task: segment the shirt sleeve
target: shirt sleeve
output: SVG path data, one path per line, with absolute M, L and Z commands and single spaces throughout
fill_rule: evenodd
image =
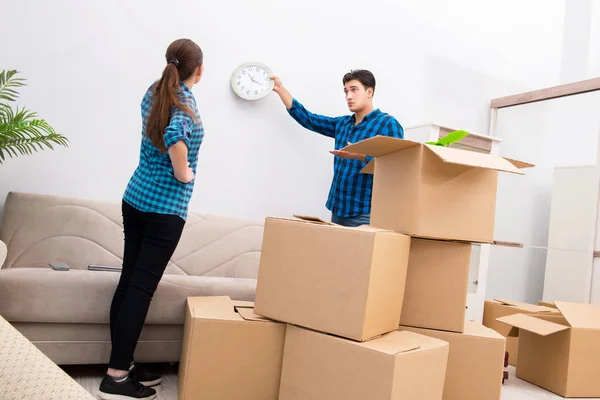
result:
M 382 136 L 388 136 L 403 139 L 404 137 L 404 131 L 401 125 L 394 117 L 390 117 L 388 121 L 378 134 Z M 365 164 L 368 164 L 374 157 L 370 156 L 366 156 Z
M 295 119 L 299 124 L 305 128 L 328 137 L 335 138 L 336 126 L 340 117 L 329 117 L 315 114 L 310 112 L 299 102 L 295 99 L 293 99 L 292 107 L 288 111 L 291 117 Z
M 404 137 L 404 132 L 403 128 L 399 122 L 393 117 L 390 117 L 388 122 L 380 134 L 380 135 L 384 136 L 388 136 L 403 139 Z
M 184 111 L 176 107 L 173 112 L 168 126 L 166 127 L 163 139 L 167 150 L 173 145 L 180 141 L 183 141 L 189 149 L 189 136 L 191 131 L 192 119 Z

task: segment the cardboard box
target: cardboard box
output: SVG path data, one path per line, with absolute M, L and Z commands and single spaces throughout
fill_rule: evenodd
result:
M 439 146 L 428 145 L 392 137 L 376 136 L 347 147 L 343 150 L 377 157 L 363 169 L 362 173 L 374 173 L 371 220 L 371 225 L 407 234 L 416 237 L 489 243 L 493 242 L 498 171 L 522 175 L 521 169 L 533 165 L 492 155 Z
M 400 325 L 432 329 L 462 332 L 464 328 L 467 302 L 468 282 L 471 259 L 472 245 L 466 243 L 419 239 L 412 238 L 404 299 L 400 321 Z
M 288 400 L 440 400 L 442 396 L 449 349 L 448 343 L 436 339 L 413 333 L 395 331 L 368 342 L 357 342 L 296 327 L 290 326 L 287 331 L 279 400 Z
M 493 330 L 471 321 L 466 322 L 464 333 L 448 332 L 406 327 L 401 327 L 400 330 L 405 330 L 436 338 L 448 342 L 450 346 L 449 356 L 444 388 L 443 400 L 501 400 L 502 381 L 506 339 L 501 335 Z
M 519 353 L 516 373 L 517 377 L 564 397 L 572 398 L 587 397 L 600 397 L 600 305 L 596 305 L 560 302 L 554 302 L 561 315 L 534 315 L 516 314 L 500 318 L 498 320 L 512 326 L 509 336 L 519 335 Z
M 410 243 L 410 236 L 366 227 L 352 228 L 303 220 L 266 218 L 255 302 L 255 312 L 269 318 L 360 341 L 369 339 L 397 329 L 402 308 Z
M 252 305 L 246 302 L 234 303 L 229 297 L 216 296 L 214 297 L 189 297 L 187 301 L 181 359 L 178 377 L 178 400 L 201 399 L 205 400 L 218 399 L 278 399 L 286 325 L 267 320 L 253 313 Z
M 539 301 L 538 305 L 556 309 L 554 302 L 543 301 Z
M 509 354 L 509 364 L 517 367 L 518 359 L 518 349 L 519 337 L 508 337 L 511 327 L 497 320 L 498 318 L 515 314 L 522 314 L 533 315 L 538 314 L 543 315 L 556 314 L 558 311 L 554 308 L 529 304 L 521 302 L 496 299 L 491 300 L 486 300 L 484 304 L 483 325 L 494 330 L 507 338 L 506 350 Z

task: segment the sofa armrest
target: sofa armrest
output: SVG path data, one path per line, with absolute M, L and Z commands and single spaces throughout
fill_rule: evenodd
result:
M 96 398 L 89 393 L 31 342 L 21 333 L 0 316 L 0 352 L 3 356 L 0 365 L 0 393 L 3 399 L 10 398 L 29 399 L 34 398 L 92 400 Z M 35 372 L 31 372 L 35 367 Z
M 3 265 L 6 259 L 7 255 L 7 248 L 6 244 L 2 241 L 0 239 L 0 270 Z

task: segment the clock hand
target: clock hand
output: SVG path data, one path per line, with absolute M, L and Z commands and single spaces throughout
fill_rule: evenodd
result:
M 248 75 L 253 83 L 259 84 L 260 86 L 264 87 L 264 85 L 254 79 L 251 74 L 248 74 Z M 252 89 L 252 85 L 250 89 L 251 91 Z

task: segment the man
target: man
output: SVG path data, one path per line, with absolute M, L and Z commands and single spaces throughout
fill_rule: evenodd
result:
M 274 91 L 278 94 L 292 118 L 305 128 L 315 132 L 335 139 L 335 150 L 330 152 L 335 155 L 334 166 L 334 174 L 326 206 L 332 213 L 332 222 L 345 226 L 358 226 L 370 223 L 371 200 L 373 180 L 373 175 L 360 173 L 361 169 L 370 161 L 371 157 L 339 150 L 351 143 L 355 143 L 377 135 L 390 136 L 400 138 L 404 137 L 403 128 L 395 118 L 374 108 L 373 99 L 376 82 L 372 73 L 366 70 L 354 70 L 343 76 L 344 91 L 349 110 L 354 114 L 337 117 L 328 117 L 311 113 L 291 95 L 277 76 L 270 77 L 274 82 Z

